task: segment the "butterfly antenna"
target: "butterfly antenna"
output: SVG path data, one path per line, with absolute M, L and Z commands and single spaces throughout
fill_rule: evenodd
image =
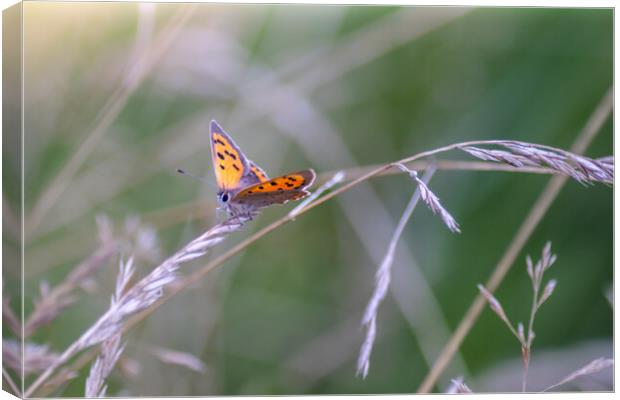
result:
M 182 175 L 198 180 L 202 182 L 211 185 L 209 186 L 214 186 L 214 184 L 210 181 L 206 179 L 189 173 L 182 169 L 177 169 L 177 172 Z

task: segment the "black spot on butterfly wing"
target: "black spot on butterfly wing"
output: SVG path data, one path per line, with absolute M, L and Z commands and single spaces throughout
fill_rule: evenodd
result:
M 227 150 L 224 151 L 226 155 L 227 155 L 234 160 L 237 160 L 237 156 L 235 154 L 231 153 Z
M 303 189 L 313 183 L 315 176 L 314 170 L 304 170 L 278 177 L 266 182 L 262 182 L 248 186 L 236 193 L 234 201 L 241 203 L 254 205 L 254 201 L 259 201 L 255 196 L 262 195 L 268 199 L 274 198 L 273 203 L 278 203 L 281 201 L 295 200 L 304 197 L 310 193 Z M 295 178 L 295 183 L 290 183 L 289 177 Z M 257 200 L 246 200 L 249 198 Z
M 230 135 L 224 131 L 222 127 L 213 119 L 210 124 L 210 130 L 212 141 L 215 145 L 220 145 L 225 147 L 230 146 L 237 154 L 232 153 L 225 148 L 223 149 L 225 154 L 235 161 L 239 160 L 243 168 L 249 170 L 250 165 L 248 160 L 244 155 L 240 148 L 234 141 Z

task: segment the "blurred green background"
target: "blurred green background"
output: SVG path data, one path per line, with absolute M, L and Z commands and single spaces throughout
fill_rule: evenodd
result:
M 209 121 L 216 118 L 249 156 L 271 175 L 311 167 L 320 173 L 386 162 L 451 143 L 477 139 L 517 139 L 568 149 L 613 81 L 612 9 L 489 8 L 477 9 L 407 7 L 28 2 L 24 4 L 24 110 L 26 243 L 25 268 L 25 309 L 28 316 L 43 280 L 53 287 L 98 247 L 96 215 L 108 215 L 120 236 L 133 215 L 157 234 L 157 246 L 124 250 L 123 258 L 135 253 L 140 277 L 215 222 L 215 187 L 176 175 L 179 167 L 214 181 L 207 138 Z M 355 376 L 355 361 L 365 333 L 358 323 L 373 290 L 375 270 L 415 186 L 403 174 L 377 178 L 315 209 L 269 234 L 188 290 L 182 292 L 122 337 L 128 343 L 120 364 L 110 377 L 108 395 L 176 395 L 414 393 L 476 294 L 476 283 L 484 283 L 550 177 L 504 172 L 438 171 L 429 184 L 462 227 L 462 234 L 451 234 L 429 210 L 419 205 L 399 244 L 391 291 L 379 310 L 378 332 L 367 380 Z M 601 185 L 586 187 L 571 181 L 564 187 L 496 293 L 513 323 L 528 319 L 532 287 L 525 270 L 526 253 L 536 258 L 548 239 L 559 259 L 548 273 L 559 285 L 536 319 L 530 388 L 537 391 L 597 357 L 612 357 L 612 308 L 606 297 L 612 286 L 612 188 Z M 434 390 L 444 391 L 453 377 L 462 376 L 474 391 L 515 391 L 521 387 L 520 345 L 493 313 L 486 308 Z M 80 293 L 80 300 L 30 339 L 61 353 L 108 307 L 120 258 L 116 256 L 96 274 L 88 293 Z M 182 267 L 181 274 L 190 272 L 292 208 L 273 207 L 206 257 Z M 4 188 L 5 213 L 18 208 L 18 155 L 5 151 Z M 201 372 L 161 362 L 151 349 L 164 348 L 196 356 L 205 364 Z M 585 155 L 592 157 L 612 155 L 613 125 L 609 117 Z M 581 380 L 563 389 L 611 390 L 611 372 L 598 378 Z M 79 376 L 52 394 L 81 397 L 88 368 L 81 368 Z M 5 292 L 17 306 L 19 274 L 5 269 Z M 440 159 L 472 159 L 454 151 Z M 56 197 L 45 197 L 50 188 L 62 188 Z M 5 229 L 5 246 L 12 240 Z

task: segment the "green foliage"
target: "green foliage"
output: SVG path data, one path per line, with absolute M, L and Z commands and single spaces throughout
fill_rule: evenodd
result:
M 116 372 L 111 377 L 110 395 L 126 389 L 130 395 L 397 393 L 414 392 L 428 370 L 416 333 L 391 297 L 381 307 L 376 341 L 368 380 L 355 379 L 355 359 L 364 334 L 357 326 L 372 291 L 376 265 L 336 199 L 268 235 L 145 320 L 126 339 L 126 355 L 142 364 L 142 373 L 131 381 Z M 315 165 L 302 144 L 272 122 L 289 114 L 252 117 L 253 110 L 243 106 L 247 89 L 267 71 L 276 69 L 323 46 L 338 49 L 347 36 L 406 10 L 393 7 L 253 6 L 200 4 L 181 34 L 140 84 L 45 219 L 28 245 L 31 252 L 46 245 L 63 258 L 36 258 L 36 266 L 26 263 L 27 287 L 35 291 L 40 280 L 61 282 L 68 268 L 93 253 L 97 242 L 95 214 L 108 213 L 120 226 L 127 215 L 140 215 L 149 223 L 151 214 L 199 199 L 214 209 L 215 189 L 174 175 L 177 167 L 185 168 L 212 181 L 206 121 L 217 118 L 251 158 L 273 175 L 310 166 L 320 172 L 355 167 L 333 157 L 330 165 Z M 608 9 L 475 9 L 401 45 L 304 95 L 321 118 L 330 123 L 358 165 L 384 163 L 439 146 L 472 139 L 516 139 L 568 149 L 613 80 L 613 11 Z M 38 3 L 26 3 L 26 81 L 26 208 L 27 212 L 92 131 L 104 104 L 128 72 L 141 8 L 109 3 L 104 14 L 79 11 L 86 4 L 52 5 L 53 15 L 37 11 Z M 531 284 L 525 271 L 525 254 L 536 254 L 548 239 L 559 259 L 549 275 L 559 280 L 555 293 L 538 315 L 532 365 L 538 352 L 571 347 L 586 341 L 612 341 L 612 313 L 603 293 L 613 277 L 612 189 L 601 185 L 587 188 L 569 181 L 530 240 L 497 293 L 508 313 L 518 320 L 527 319 Z M 430 186 L 461 225 L 462 235 L 453 235 L 424 207 L 418 206 L 399 246 L 408 249 L 429 281 L 448 328 L 453 331 L 477 292 L 475 284 L 485 281 L 549 178 L 537 175 L 494 172 L 438 171 Z M 456 372 L 474 377 L 506 360 L 520 357 L 516 341 L 493 314 L 486 310 L 460 348 L 468 371 Z M 117 267 L 117 258 L 97 276 L 98 292 L 89 301 L 77 304 L 35 338 L 61 352 L 107 305 Z M 170 254 L 213 223 L 214 215 L 194 221 L 189 214 L 157 229 L 163 254 Z M 406 176 L 375 178 L 371 184 L 392 218 L 396 222 L 415 187 Z M 144 350 L 150 345 L 165 346 L 200 357 L 208 366 L 207 377 L 176 366 L 161 364 Z M 289 367 L 316 339 L 334 348 L 302 371 Z M 269 209 L 240 234 L 236 233 L 221 246 L 225 249 L 286 212 L 290 207 Z M 594 158 L 612 154 L 613 123 L 607 122 L 586 154 Z M 159 33 L 178 7 L 155 5 L 154 36 Z M 60 394 L 81 397 L 86 372 Z M 238 73 L 233 82 L 223 82 L 208 71 L 221 63 L 219 74 Z M 354 321 L 338 341 L 329 335 L 347 320 Z M 283 79 L 289 85 L 315 71 L 300 70 Z M 195 46 L 197 57 L 185 59 L 176 46 Z M 220 43 L 207 43 L 204 29 L 222 34 Z M 268 103 L 279 95 L 276 90 L 264 90 L 261 101 Z M 143 261 L 137 265 L 140 277 L 155 266 Z M 17 176 L 4 175 L 5 188 L 15 188 Z M 357 222 L 371 230 L 374 210 L 367 210 L 368 220 Z M 318 68 L 331 71 L 330 59 L 324 55 Z M 223 55 L 240 56 L 235 67 Z M 87 203 L 79 214 L 69 204 Z M 199 259 L 181 273 L 207 263 Z M 469 159 L 467 155 L 454 152 L 451 159 Z M 235 126 L 247 116 L 252 122 Z M 328 151 L 331 143 L 319 143 Z

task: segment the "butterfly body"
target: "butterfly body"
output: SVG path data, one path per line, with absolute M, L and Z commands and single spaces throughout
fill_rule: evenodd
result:
M 276 204 L 283 204 L 291 200 L 297 200 L 307 196 L 309 192 L 305 189 L 311 185 L 316 177 L 312 169 L 305 170 L 270 179 L 263 170 L 247 158 L 227 133 L 213 120 L 210 125 L 210 138 L 213 163 L 217 182 L 219 189 L 217 196 L 220 206 L 233 216 L 246 215 L 253 215 L 261 208 Z

